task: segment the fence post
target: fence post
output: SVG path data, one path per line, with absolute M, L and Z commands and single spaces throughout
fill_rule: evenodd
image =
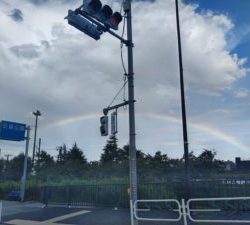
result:
M 48 206 L 49 197 L 48 192 L 48 187 L 46 186 L 44 186 L 42 190 L 42 195 L 43 199 L 42 200 L 46 207 Z
M 187 216 L 186 207 L 185 200 L 183 199 L 181 199 L 182 212 L 184 225 L 187 225 Z
M 131 225 L 134 225 L 134 207 L 133 202 L 134 201 L 130 200 L 130 213 L 131 221 Z
M 2 224 L 2 210 L 3 206 L 2 201 L 0 201 L 0 224 Z
M 68 189 L 66 189 L 67 197 L 67 204 L 70 209 L 71 206 L 71 198 L 70 194 L 71 194 L 70 190 L 70 186 L 65 187 Z

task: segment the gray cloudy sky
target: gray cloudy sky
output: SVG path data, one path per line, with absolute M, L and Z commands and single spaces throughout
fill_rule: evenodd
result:
M 0 0 L 0 100 L 1 104 L 0 119 L 14 121 L 34 125 L 34 116 L 30 113 L 38 108 L 43 114 L 39 122 L 38 137 L 42 137 L 42 148 L 54 156 L 56 146 L 66 143 L 70 147 L 76 141 L 89 160 L 99 159 L 102 149 L 106 142 L 106 138 L 99 135 L 99 118 L 102 114 L 102 109 L 108 105 L 123 83 L 123 71 L 120 58 L 120 42 L 106 33 L 97 42 L 67 24 L 65 17 L 68 9 L 75 9 L 82 1 L 50 0 L 34 1 Z M 183 4 L 180 7 L 185 82 L 190 149 L 197 155 L 203 148 L 216 149 L 219 158 L 232 159 L 236 156 L 250 159 L 249 119 L 250 107 L 249 86 L 249 76 L 248 59 L 232 51 L 243 38 L 233 35 L 236 27 L 229 14 L 210 11 L 197 12 L 197 5 Z M 137 149 L 152 154 L 158 149 L 172 157 L 179 157 L 183 154 L 178 65 L 174 0 L 157 0 L 153 2 L 133 2 L 133 16 L 135 80 Z M 128 110 L 120 109 L 118 113 L 119 132 L 118 138 L 120 147 L 128 143 Z M 24 143 L 1 141 L 0 146 L 3 155 L 9 153 L 15 155 L 24 150 Z M 116 10 L 120 11 L 120 3 L 114 0 L 102 1 L 108 3 Z M 115 103 L 123 101 L 122 94 Z M 123 51 L 126 60 L 126 47 Z

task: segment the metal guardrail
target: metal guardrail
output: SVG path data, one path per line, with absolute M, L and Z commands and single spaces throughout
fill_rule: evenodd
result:
M 175 222 L 180 221 L 182 217 L 181 207 L 180 202 L 174 199 L 165 199 L 163 200 L 139 200 L 135 201 L 134 206 L 134 215 L 137 220 L 150 221 L 162 221 Z M 174 211 L 179 213 L 177 218 L 168 218 L 170 219 L 162 218 L 144 218 L 139 216 L 138 213 L 140 211 L 150 211 L 150 209 L 139 209 L 138 206 L 139 203 L 144 203 L 142 202 L 149 203 L 176 203 L 177 207 Z
M 201 198 L 189 199 L 186 204 L 187 214 L 190 221 L 194 222 L 207 223 L 207 222 L 212 223 L 250 223 L 250 213 L 249 216 L 249 220 L 245 220 L 243 219 L 241 220 L 237 219 L 233 220 L 227 219 L 228 220 L 216 219 L 196 219 L 192 217 L 192 211 L 201 212 L 205 210 L 207 209 L 204 209 L 192 209 L 191 204 L 191 203 L 195 203 L 200 202 L 198 203 L 211 202 L 218 202 L 227 203 L 227 201 L 245 201 L 250 200 L 250 197 L 230 197 L 226 198 Z M 209 211 L 222 211 L 222 209 L 208 209 L 206 210 Z M 232 208 L 234 207 L 232 206 L 231 206 Z
M 223 208 L 218 208 L 218 204 L 213 207 L 210 207 L 209 203 L 219 202 L 222 203 L 220 206 L 230 206 L 232 211 L 234 209 L 234 205 L 229 205 L 227 201 L 234 201 L 238 207 L 243 206 L 239 204 L 247 200 L 250 203 L 250 197 L 227 197 L 225 198 L 197 198 L 189 199 L 186 203 L 184 199 L 181 199 L 181 202 L 175 199 L 169 199 L 139 200 L 135 201 L 133 206 L 131 204 L 132 209 L 131 211 L 135 219 L 139 221 L 158 221 L 173 222 L 177 222 L 183 220 L 183 225 L 187 225 L 189 220 L 195 223 L 229 223 L 233 224 L 240 223 L 246 223 L 250 224 L 250 204 L 247 209 L 249 210 L 249 219 L 229 219 L 217 219 L 216 220 L 216 215 L 212 215 L 215 219 L 207 218 L 197 218 L 199 219 L 193 217 L 193 212 L 198 213 L 200 212 L 205 213 L 210 212 L 210 218 L 212 213 L 223 212 Z M 138 203 L 145 203 L 149 204 L 154 202 L 159 204 L 163 202 L 168 203 L 175 203 L 177 207 L 171 210 L 177 213 L 178 217 L 174 218 L 161 218 L 143 217 L 137 214 L 141 211 L 149 212 L 152 210 L 149 208 L 140 208 Z M 200 207 L 191 207 L 195 202 Z

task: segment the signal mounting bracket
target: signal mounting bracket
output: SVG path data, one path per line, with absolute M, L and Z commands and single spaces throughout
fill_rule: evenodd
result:
M 106 115 L 107 115 L 110 110 L 116 109 L 117 110 L 119 108 L 129 104 L 131 102 L 129 101 L 124 101 L 124 102 L 113 106 L 109 106 L 109 107 L 103 109 L 103 114 Z M 137 102 L 135 100 L 132 102 Z

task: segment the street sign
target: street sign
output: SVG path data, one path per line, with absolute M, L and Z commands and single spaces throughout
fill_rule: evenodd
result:
M 0 123 L 0 139 L 14 141 L 21 141 L 25 140 L 25 133 L 26 125 L 24 124 L 13 122 L 7 121 L 3 121 L 3 119 Z
M 116 111 L 112 113 L 111 116 L 111 132 L 114 136 L 117 132 L 117 112 Z

